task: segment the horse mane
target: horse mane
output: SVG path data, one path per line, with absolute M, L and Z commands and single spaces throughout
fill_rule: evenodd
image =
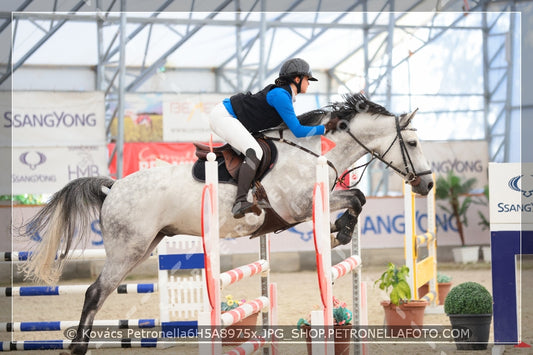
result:
M 384 107 L 371 101 L 363 94 L 357 93 L 359 94 L 347 94 L 343 95 L 344 101 L 336 102 L 330 104 L 324 108 L 313 110 L 297 116 L 302 125 L 307 125 L 311 126 L 320 124 L 324 115 L 330 113 L 334 116 L 344 120 L 350 120 L 354 117 L 356 117 L 358 113 L 367 113 L 375 115 L 380 115 L 395 116 Z

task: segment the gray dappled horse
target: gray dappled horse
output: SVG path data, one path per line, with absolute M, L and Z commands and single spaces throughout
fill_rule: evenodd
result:
M 169 165 L 139 171 L 116 181 L 106 177 L 82 178 L 72 181 L 54 195 L 49 202 L 26 226 L 26 237 L 39 233 L 42 238 L 29 260 L 23 267 L 28 277 L 52 284 L 58 280 L 68 252 L 88 235 L 90 221 L 100 218 L 102 235 L 107 256 L 103 270 L 96 280 L 87 290 L 77 335 L 70 346 L 71 354 L 86 354 L 93 319 L 110 293 L 114 291 L 130 271 L 149 256 L 157 244 L 166 236 L 181 235 L 201 235 L 201 195 L 204 184 L 192 178 L 191 165 Z M 413 186 L 413 191 L 425 196 L 433 186 L 428 162 L 422 152 L 415 130 L 411 124 L 415 112 L 396 116 L 358 93 L 319 110 L 311 111 L 299 117 L 303 124 L 314 125 L 327 122 L 332 116 L 340 118 L 338 129 L 325 135 L 337 145 L 324 155 L 330 163 L 330 180 L 333 185 L 338 173 L 345 171 L 362 156 L 369 154 L 385 163 Z M 275 144 L 279 153 L 275 165 L 262 181 L 272 207 L 288 226 L 310 220 L 312 215 L 312 193 L 315 180 L 316 154 L 320 153 L 321 138 L 317 136 L 297 140 L 286 127 L 282 133 L 283 140 L 295 142 L 297 146 L 281 141 L 279 129 L 263 133 L 276 139 Z M 237 237 L 250 235 L 262 225 L 265 212 L 259 215 L 249 214 L 243 219 L 235 220 L 230 213 L 236 190 L 235 184 L 219 184 L 220 237 Z M 332 232 L 343 232 L 342 244 L 348 243 L 366 198 L 357 188 L 331 191 L 330 204 L 331 211 L 347 210 L 332 227 Z

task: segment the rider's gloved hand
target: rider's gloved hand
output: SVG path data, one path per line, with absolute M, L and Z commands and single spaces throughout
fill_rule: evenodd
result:
M 325 133 L 329 132 L 333 132 L 338 129 L 337 128 L 340 120 L 338 117 L 333 117 L 325 124 L 325 128 L 326 132 Z

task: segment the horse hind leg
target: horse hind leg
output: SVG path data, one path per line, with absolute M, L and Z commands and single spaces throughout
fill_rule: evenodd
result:
M 96 314 L 107 298 L 119 285 L 130 271 L 136 266 L 149 257 L 152 251 L 165 235 L 158 234 L 147 249 L 136 254 L 131 254 L 122 253 L 115 255 L 115 253 L 107 256 L 104 268 L 94 283 L 90 285 L 85 294 L 85 298 L 79 325 L 76 334 L 69 347 L 70 355 L 84 355 L 87 351 L 93 323 Z M 68 355 L 63 352 L 62 355 Z

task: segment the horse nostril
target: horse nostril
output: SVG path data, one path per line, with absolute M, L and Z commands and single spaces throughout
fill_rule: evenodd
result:
M 432 181 L 428 183 L 428 191 L 432 189 L 434 185 L 433 181 Z

